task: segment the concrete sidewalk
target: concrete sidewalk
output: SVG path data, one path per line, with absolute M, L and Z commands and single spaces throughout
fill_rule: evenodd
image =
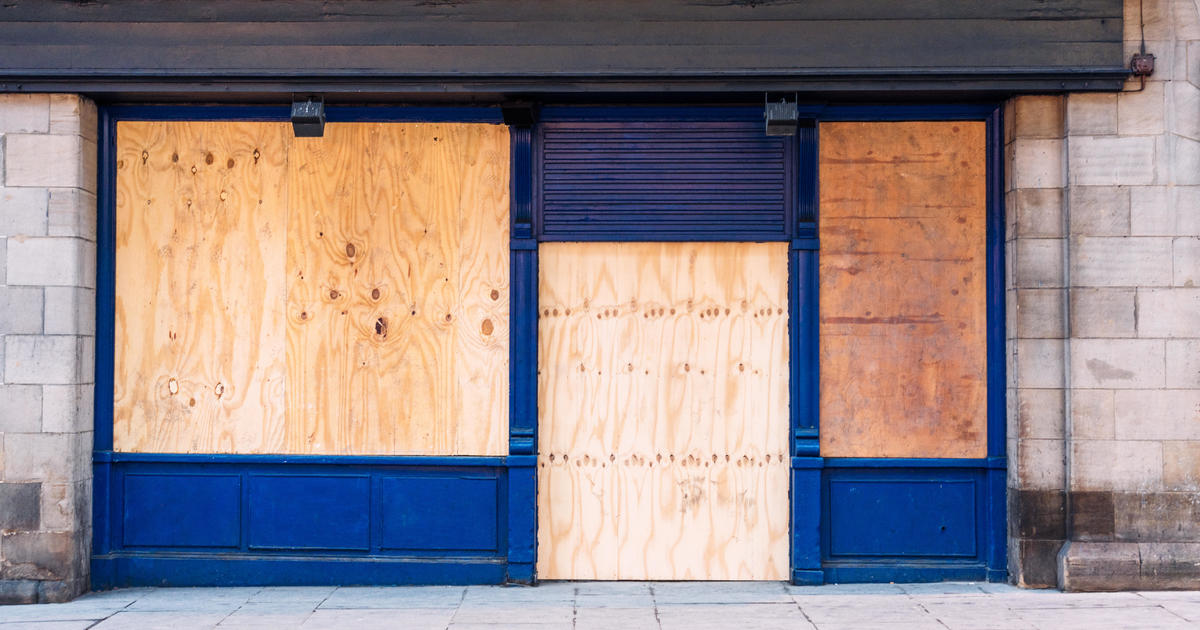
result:
M 473 586 L 467 587 L 355 587 L 193 588 L 129 589 L 90 594 L 70 603 L 0 607 L 0 630 L 66 630 L 254 628 L 457 630 L 510 628 L 515 630 L 590 629 L 642 630 L 649 629 L 707 630 L 732 628 L 822 630 L 878 628 L 889 630 L 931 629 L 954 630 L 1200 628 L 1200 592 L 1158 592 L 1083 594 L 1023 590 L 1004 585 L 965 583 L 796 587 L 778 583 L 635 583 L 559 582 L 530 587 Z

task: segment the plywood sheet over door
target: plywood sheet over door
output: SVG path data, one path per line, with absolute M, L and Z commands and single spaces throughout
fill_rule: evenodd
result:
M 540 251 L 538 524 L 538 575 L 544 579 L 786 579 L 789 519 L 787 284 L 786 243 L 548 243 Z
M 897 457 L 976 458 L 986 456 L 986 143 L 984 122 L 923 122 L 828 123 L 820 125 L 820 312 L 821 454 L 827 457 Z
M 294 138 L 287 123 L 120 122 L 117 137 L 114 448 L 139 452 L 350 454 L 504 454 L 507 430 L 508 296 L 508 140 L 505 126 L 468 124 L 329 124 L 324 138 Z

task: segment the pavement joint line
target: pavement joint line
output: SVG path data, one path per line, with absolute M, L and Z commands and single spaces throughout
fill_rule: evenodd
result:
M 647 587 L 651 596 L 651 600 L 653 608 L 654 617 L 659 630 L 662 628 L 662 624 L 655 589 L 653 584 L 651 584 Z
M 948 630 L 950 630 L 949 626 L 945 623 L 937 616 L 932 613 L 922 602 L 914 601 L 915 605 L 927 615 L 931 618 L 935 620 L 939 625 Z
M 571 588 L 571 628 L 573 629 L 581 623 L 577 620 L 580 620 L 580 587 Z

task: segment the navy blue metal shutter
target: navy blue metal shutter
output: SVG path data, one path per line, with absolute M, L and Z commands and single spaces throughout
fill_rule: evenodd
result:
M 537 192 L 539 238 L 550 241 L 659 240 L 763 241 L 788 239 L 793 202 L 792 139 L 766 136 L 761 122 L 670 121 L 666 122 L 549 122 L 541 124 L 535 164 L 539 167 Z

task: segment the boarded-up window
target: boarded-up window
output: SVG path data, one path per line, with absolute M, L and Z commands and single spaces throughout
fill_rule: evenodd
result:
M 329 124 L 324 138 L 294 138 L 288 123 L 120 122 L 117 129 L 114 447 L 122 451 L 206 453 L 388 454 L 501 454 L 506 453 L 508 372 L 508 135 L 505 126 L 472 124 Z
M 787 249 L 785 243 L 548 243 L 540 249 L 538 524 L 538 575 L 545 579 L 786 579 L 788 575 L 789 472 L 788 437 Z
M 827 457 L 980 457 L 986 456 L 986 163 L 984 122 L 877 122 L 821 124 L 820 131 L 820 310 L 821 454 Z

